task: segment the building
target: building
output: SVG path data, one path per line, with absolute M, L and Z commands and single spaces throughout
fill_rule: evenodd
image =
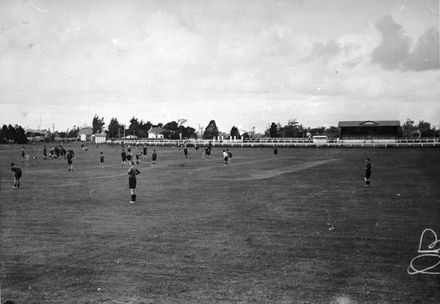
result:
M 107 137 L 105 133 L 104 132 L 100 134 L 95 134 L 91 135 L 91 139 L 93 143 L 97 144 L 101 143 L 105 143 L 107 139 Z
M 342 139 L 347 138 L 397 138 L 399 134 L 400 125 L 400 121 L 393 120 L 391 121 L 374 121 L 369 120 L 365 121 L 340 121 L 338 125 Z
M 164 137 L 165 136 L 161 133 L 165 130 L 163 128 L 159 127 L 151 127 L 148 131 L 148 138 L 157 139 L 163 139 Z
M 91 128 L 81 128 L 79 131 L 78 136 L 79 136 L 81 141 L 91 141 L 91 137 L 93 133 L 93 129 Z

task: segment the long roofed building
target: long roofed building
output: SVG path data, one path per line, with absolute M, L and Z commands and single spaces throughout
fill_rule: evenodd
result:
M 341 138 L 397 138 L 399 134 L 400 125 L 400 121 L 396 120 L 384 121 L 376 121 L 368 120 L 366 121 L 340 121 L 338 125 L 340 129 L 341 134 Z

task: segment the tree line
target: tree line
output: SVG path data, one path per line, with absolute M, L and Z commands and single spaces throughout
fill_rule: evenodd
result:
M 0 131 L 0 142 L 3 143 L 9 143 L 26 144 L 27 142 L 27 138 L 25 132 L 25 131 L 21 126 L 17 125 L 13 126 L 11 124 L 7 125 L 9 126 L 3 125 L 1 130 Z
M 130 119 L 128 127 L 120 123 L 117 118 L 112 117 L 107 128 L 107 135 L 111 138 L 121 138 L 125 136 L 132 135 L 142 138 L 148 137 L 148 131 L 152 128 L 161 128 L 161 133 L 165 139 L 189 139 L 198 137 L 197 131 L 194 127 L 186 126 L 185 127 L 186 119 L 179 119 L 176 121 L 171 121 L 164 124 L 160 123 L 154 125 L 152 122 L 133 117 Z M 214 137 L 218 137 L 220 133 L 214 120 L 211 120 L 205 129 L 202 137 L 206 139 L 211 139 Z M 103 131 L 105 126 L 104 118 L 99 118 L 96 113 L 92 121 L 92 128 L 94 133 L 99 133 Z M 238 129 L 234 127 L 235 133 L 238 133 Z
M 104 132 L 111 138 L 122 138 L 129 135 L 134 135 L 140 138 L 144 138 L 148 137 L 148 131 L 153 127 L 161 128 L 161 133 L 165 139 L 185 139 L 198 138 L 199 134 L 203 139 L 210 139 L 224 136 L 232 138 L 248 140 L 257 137 L 286 138 L 300 138 L 309 137 L 313 135 L 325 135 L 331 138 L 336 138 L 340 136 L 340 131 L 338 127 L 333 126 L 312 128 L 303 126 L 295 119 L 289 120 L 285 125 L 273 122 L 268 126 L 264 133 L 259 135 L 252 131 L 239 130 L 236 126 L 232 126 L 228 134 L 220 132 L 216 124 L 215 120 L 211 120 L 200 135 L 194 127 L 185 126 L 187 119 L 181 119 L 175 120 L 165 123 L 159 123 L 155 125 L 149 121 L 144 121 L 133 116 L 128 126 L 121 124 L 115 116 L 111 118 L 106 131 L 104 118 L 95 114 L 92 120 L 92 130 L 93 134 L 98 134 Z M 61 138 L 79 138 L 80 127 L 74 125 L 71 129 L 64 132 L 47 133 L 27 132 L 19 125 L 13 126 L 11 124 L 2 126 L 0 132 L 0 143 L 13 143 L 24 144 L 28 142 L 27 137 L 43 136 L 47 141 L 54 141 L 55 134 Z M 408 118 L 400 128 L 399 137 L 407 138 L 430 137 L 440 137 L 439 131 L 428 122 L 421 120 L 417 124 L 412 120 Z

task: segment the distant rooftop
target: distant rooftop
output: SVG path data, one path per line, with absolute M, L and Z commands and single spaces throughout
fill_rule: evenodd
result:
M 148 131 L 149 134 L 161 134 L 164 130 L 163 128 L 159 127 L 151 127 Z
M 389 126 L 395 127 L 399 127 L 400 125 L 400 121 L 396 120 L 376 121 L 369 120 L 365 121 L 341 121 L 338 123 L 338 127 L 367 127 L 378 126 L 385 127 L 383 126 L 391 127 Z

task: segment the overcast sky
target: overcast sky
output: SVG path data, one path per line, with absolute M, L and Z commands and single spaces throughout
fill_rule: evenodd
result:
M 296 119 L 305 126 L 335 125 L 341 120 L 426 120 L 437 126 L 440 122 L 439 13 L 439 0 L 414 0 L 408 1 L 386 0 L 181 0 L 125 1 L 1 0 L 0 5 L 0 124 L 18 123 L 24 127 L 47 128 L 53 124 L 60 130 L 91 123 L 95 112 L 108 123 L 113 116 L 126 125 L 132 116 L 155 123 L 187 118 L 187 125 L 197 128 L 199 124 L 204 128 L 213 118 L 221 131 L 229 131 L 234 124 L 245 131 L 255 126 L 260 133 L 273 121 L 286 124 L 289 119 Z

